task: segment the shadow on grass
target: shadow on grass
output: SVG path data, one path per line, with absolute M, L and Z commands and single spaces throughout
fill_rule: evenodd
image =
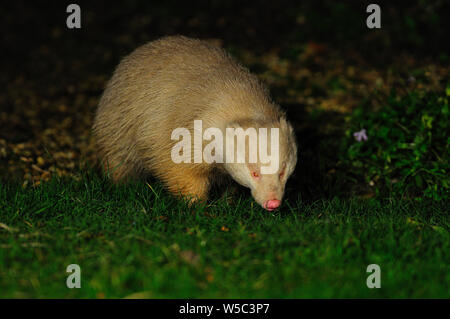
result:
M 285 198 L 294 201 L 299 197 L 304 201 L 308 202 L 320 199 L 330 199 L 336 197 L 349 197 L 351 194 L 351 184 L 344 171 L 339 171 L 337 166 L 339 162 L 340 143 L 343 136 L 343 127 L 344 115 L 336 112 L 326 112 L 322 111 L 310 113 L 306 111 L 305 105 L 297 104 L 283 104 L 282 107 L 286 112 L 288 118 L 294 127 L 298 146 L 298 159 L 296 169 L 287 184 Z

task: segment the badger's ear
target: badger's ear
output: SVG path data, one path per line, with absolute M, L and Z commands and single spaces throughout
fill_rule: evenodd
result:
M 285 118 L 284 116 L 280 118 L 280 127 L 281 129 L 286 131 L 293 135 L 294 135 L 294 130 L 291 124 L 287 121 L 286 116 Z
M 233 122 L 228 122 L 226 126 L 226 128 L 242 128 L 241 124 L 240 123 L 236 121 L 231 121 Z
M 280 124 L 280 128 L 287 131 L 289 130 L 289 124 L 284 116 L 281 116 L 279 120 Z

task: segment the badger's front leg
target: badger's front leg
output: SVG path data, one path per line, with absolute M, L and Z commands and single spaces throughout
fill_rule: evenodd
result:
M 180 165 L 180 167 L 174 167 L 167 170 L 161 178 L 171 193 L 177 196 L 181 196 L 189 200 L 190 202 L 203 201 L 207 201 L 210 184 L 209 175 L 201 171 L 197 168 L 184 165 Z

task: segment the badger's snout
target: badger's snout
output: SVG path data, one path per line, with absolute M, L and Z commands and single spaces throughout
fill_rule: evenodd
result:
M 277 199 L 271 199 L 273 200 L 269 200 L 265 202 L 264 201 L 263 208 L 269 211 L 271 211 L 277 208 L 281 205 L 281 201 Z

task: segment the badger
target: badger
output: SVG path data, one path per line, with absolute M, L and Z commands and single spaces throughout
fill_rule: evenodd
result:
M 284 193 L 286 182 L 294 170 L 297 160 L 297 146 L 293 128 L 286 118 L 286 114 L 271 100 L 267 87 L 247 69 L 235 61 L 225 50 L 207 41 L 180 36 L 167 36 L 143 45 L 122 59 L 108 82 L 99 102 L 93 125 L 93 133 L 99 158 L 106 173 L 115 182 L 130 179 L 143 179 L 150 175 L 159 179 L 172 194 L 186 198 L 192 202 L 207 200 L 212 185 L 227 176 L 243 186 L 249 188 L 255 201 L 270 212 L 280 206 Z M 178 151 L 182 153 L 182 160 L 174 160 L 174 151 L 182 138 L 173 133 L 178 129 L 200 136 L 195 123 L 201 123 L 202 128 L 216 128 L 217 144 L 223 144 L 210 153 L 210 157 L 193 159 L 191 153 L 201 154 L 197 148 L 204 148 L 212 136 L 202 136 L 202 141 L 194 141 L 186 136 L 185 147 L 193 145 L 193 152 L 188 152 L 179 147 Z M 225 134 L 230 127 L 245 133 L 244 155 L 238 160 L 218 160 L 227 149 L 238 153 L 236 139 Z M 258 139 L 264 131 L 270 155 L 276 155 L 276 164 L 271 171 L 263 169 L 271 163 L 262 160 L 261 144 L 255 149 L 251 144 L 249 129 Z

